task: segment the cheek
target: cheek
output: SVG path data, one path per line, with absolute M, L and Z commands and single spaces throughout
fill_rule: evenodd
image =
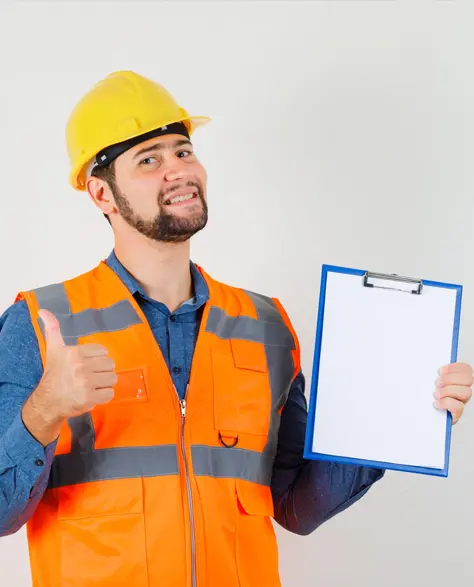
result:
M 205 193 L 206 191 L 207 177 L 207 173 L 205 169 L 202 165 L 198 163 L 195 169 L 195 173 Z
M 126 192 L 123 192 L 133 212 L 138 215 L 144 217 L 148 217 L 157 213 L 158 209 L 158 193 L 159 193 L 156 182 L 147 182 L 141 181 L 139 186 L 130 186 Z

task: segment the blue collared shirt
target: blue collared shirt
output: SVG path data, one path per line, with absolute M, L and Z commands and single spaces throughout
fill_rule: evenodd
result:
M 21 418 L 21 408 L 41 379 L 43 371 L 38 344 L 26 303 L 22 301 L 9 307 L 0 318 L 0 537 L 19 531 L 32 515 L 46 488 L 57 440 L 44 448 L 27 430 Z M 374 482 L 383 476 L 384 470 L 334 463 L 304 460 L 303 453 L 307 416 L 307 406 L 304 393 L 305 381 L 301 372 L 292 384 L 287 402 L 282 412 L 278 443 L 271 487 L 274 501 L 276 521 L 288 530 L 300 534 L 308 534 L 324 522 L 362 497 Z M 191 263 L 194 296 L 172 313 L 164 304 L 148 297 L 140 285 L 123 266 L 112 251 L 106 263 L 120 278 L 135 298 L 146 317 L 167 364 L 178 395 L 182 398 L 185 394 L 204 305 L 209 298 L 208 286 L 195 265 Z

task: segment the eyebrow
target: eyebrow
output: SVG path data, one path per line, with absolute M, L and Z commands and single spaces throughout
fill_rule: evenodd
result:
M 160 142 L 141 149 L 134 155 L 132 160 L 135 161 L 139 157 L 147 153 L 161 151 L 167 149 L 174 149 L 186 145 L 192 147 L 192 143 L 188 140 L 184 139 L 185 140 L 176 140 L 170 143 L 165 144 Z

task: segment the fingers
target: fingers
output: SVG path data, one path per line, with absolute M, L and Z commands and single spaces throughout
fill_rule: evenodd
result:
M 442 387 L 451 385 L 460 386 L 467 386 L 469 387 L 473 385 L 473 373 L 469 371 L 458 371 L 454 372 L 445 374 L 439 376 L 436 381 L 436 387 Z
M 472 396 L 472 391 L 470 387 L 462 385 L 450 385 L 446 386 L 440 387 L 434 392 L 434 397 L 437 399 L 443 399 L 441 398 L 451 397 L 464 403 L 469 402 Z
M 110 402 L 114 397 L 115 393 L 113 388 L 101 388 L 96 391 L 95 401 L 96 405 L 100 404 L 104 404 Z
M 77 347 L 80 351 L 82 357 L 87 358 L 100 357 L 104 357 L 108 355 L 108 350 L 104 346 L 94 343 L 90 343 L 92 344 L 87 344 Z
M 472 374 L 472 367 L 466 363 L 460 362 L 448 364 L 441 367 L 439 371 L 440 375 L 462 372 L 466 371 Z
M 458 400 L 451 397 L 440 399 L 435 400 L 435 407 L 441 410 L 447 410 L 451 413 L 452 417 L 453 424 L 456 424 L 462 415 L 464 408 L 464 403 Z
M 107 372 L 105 373 L 95 373 L 91 375 L 91 383 L 96 389 L 107 388 L 113 387 L 117 382 L 118 379 L 116 374 L 113 372 Z
M 98 356 L 88 358 L 90 370 L 94 373 L 106 372 L 110 372 L 115 370 L 115 363 L 110 357 Z
M 474 383 L 474 375 L 472 367 L 465 363 L 459 362 L 446 365 L 440 368 L 439 372 L 439 376 L 436 382 L 436 390 L 434 393 L 435 400 L 434 404 L 436 408 L 451 412 L 453 424 L 458 422 L 463 413 L 465 405 L 469 402 L 472 396 L 472 387 Z

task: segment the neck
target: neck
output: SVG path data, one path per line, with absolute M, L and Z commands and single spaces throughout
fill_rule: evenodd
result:
M 127 238 L 127 242 L 122 242 L 117 238 L 114 249 L 117 258 L 142 287 L 149 297 L 166 305 L 171 312 L 175 311 L 179 306 L 193 295 L 192 279 L 190 269 L 190 245 L 189 240 L 183 243 L 159 243 L 143 237 L 138 239 L 131 239 Z

